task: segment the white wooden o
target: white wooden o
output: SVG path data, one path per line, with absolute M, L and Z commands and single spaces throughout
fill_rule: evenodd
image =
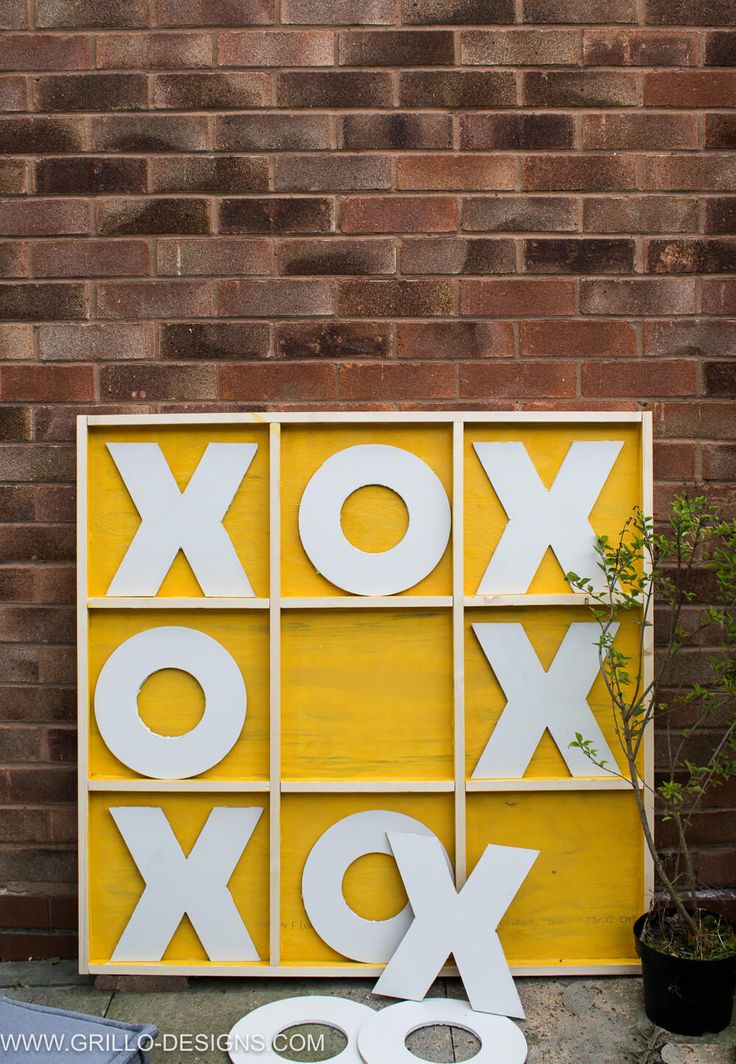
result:
M 233 1064 L 283 1064 L 284 1058 L 273 1050 L 272 1043 L 279 1034 L 296 1025 L 321 1024 L 339 1029 L 349 1041 L 347 1045 L 339 1054 L 329 1059 L 336 1064 L 365 1064 L 357 1048 L 358 1033 L 367 1019 L 375 1014 L 369 1006 L 345 998 L 314 995 L 272 1001 L 256 1009 L 237 1022 L 230 1031 L 228 1052 Z
M 118 759 L 136 772 L 156 779 L 185 779 L 202 773 L 221 761 L 237 741 L 245 722 L 247 703 L 246 687 L 238 665 L 222 645 L 203 632 L 184 627 L 164 626 L 143 631 L 129 638 L 116 649 L 103 666 L 96 686 L 94 702 L 96 719 L 103 740 Z M 195 727 L 183 735 L 166 737 L 153 732 L 139 716 L 137 701 L 143 683 L 154 673 L 167 668 L 177 669 L 191 674 L 201 686 L 205 700 L 203 716 Z
M 414 919 L 409 903 L 395 916 L 382 920 L 371 920 L 361 917 L 350 908 L 344 897 L 342 885 L 345 874 L 352 863 L 364 855 L 375 853 L 393 856 L 387 837 L 389 831 L 428 835 L 434 834 L 418 820 L 401 813 L 378 809 L 352 814 L 331 826 L 314 845 L 305 863 L 302 879 L 302 898 L 310 922 L 322 940 L 343 956 L 362 962 L 382 964 L 388 962 Z
M 451 512 L 446 492 L 439 478 L 427 464 L 415 455 L 399 447 L 384 445 L 356 445 L 342 450 L 331 456 L 312 476 L 302 496 L 299 511 L 299 532 L 304 549 L 318 572 L 336 586 L 352 593 L 371 596 L 392 595 L 414 586 L 434 569 L 444 554 L 451 531 Z M 341 512 L 347 498 L 361 487 L 379 485 L 391 489 L 403 499 L 408 512 L 408 527 L 400 542 L 388 550 L 374 553 L 360 550 L 349 542 L 341 527 Z
M 526 1040 L 519 1028 L 509 1018 L 473 1011 L 467 1003 L 453 999 L 430 998 L 420 1002 L 408 1001 L 393 1005 L 375 1013 L 366 1020 L 358 1036 L 358 1046 L 365 1064 L 414 1064 L 419 1058 L 406 1047 L 405 1040 L 412 1033 L 421 1028 L 433 1025 L 455 1026 L 475 1035 L 481 1043 L 480 1051 L 472 1058 L 474 1064 L 524 1064 L 528 1052 Z

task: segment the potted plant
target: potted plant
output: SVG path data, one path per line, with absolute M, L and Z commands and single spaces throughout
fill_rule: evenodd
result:
M 736 931 L 726 916 L 706 909 L 707 890 L 700 879 L 691 840 L 694 819 L 710 792 L 736 774 L 736 519 L 725 519 L 719 507 L 706 499 L 682 494 L 673 499 L 666 524 L 661 528 L 639 510 L 630 517 L 616 541 L 600 536 L 596 549 L 603 578 L 596 589 L 590 579 L 567 573 L 569 582 L 589 597 L 592 613 L 600 628 L 599 659 L 623 756 L 624 772 L 600 759 L 590 740 L 578 733 L 571 745 L 581 749 L 594 764 L 625 780 L 631 786 L 647 846 L 653 861 L 658 885 L 649 911 L 637 920 L 633 929 L 642 966 L 646 1014 L 654 1023 L 672 1032 L 693 1035 L 724 1029 L 730 1021 L 736 984 Z M 643 737 L 648 727 L 656 726 L 661 752 L 656 784 L 652 789 L 642 775 Z M 613 635 L 623 615 L 633 616 L 640 629 L 638 653 L 629 657 L 616 648 Z M 689 651 L 705 639 L 719 651 L 696 656 L 704 675 L 682 684 Z M 644 669 L 655 597 L 658 609 L 658 649 L 652 668 Z M 708 606 L 695 605 L 694 583 L 704 576 L 712 590 Z M 667 851 L 657 849 L 650 807 L 669 838 Z

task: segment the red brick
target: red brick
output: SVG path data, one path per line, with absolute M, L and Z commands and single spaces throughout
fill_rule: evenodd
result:
M 636 317 L 695 313 L 695 282 L 689 279 L 645 278 L 637 279 L 583 280 L 580 284 L 580 309 L 583 314 L 606 315 L 628 315 Z
M 20 928 L 35 927 L 46 927 L 49 923 L 49 909 L 48 902 L 45 898 L 23 895 L 11 895 L 5 894 L 0 902 L 0 926 L 7 928 L 16 927 Z
M 733 8 L 732 0 L 646 0 L 645 9 L 645 21 L 651 24 L 664 25 L 693 25 L 702 26 L 732 25 L 736 23 L 736 14 Z
M 270 166 L 266 158 L 249 156 L 197 156 L 166 156 L 154 157 L 149 161 L 150 189 L 155 192 L 188 192 L 238 193 L 269 190 Z
M 637 0 L 523 0 L 524 21 L 546 24 L 561 23 L 634 23 L 638 21 Z
M 439 364 L 370 364 L 348 363 L 338 368 L 338 394 L 341 399 L 360 400 L 403 399 L 450 399 L 457 397 L 457 374 L 454 366 Z
M 648 196 L 622 197 L 586 198 L 583 204 L 583 228 L 589 232 L 655 233 L 660 232 L 671 233 L 690 232 L 698 229 L 698 203 L 695 198 Z
M 330 190 L 346 191 L 371 189 L 382 190 L 392 188 L 392 165 L 390 159 L 378 156 L 330 154 L 321 156 L 299 155 L 290 155 L 276 160 L 274 188 L 279 191 L 292 190 L 303 192 Z
M 656 440 L 654 444 L 654 461 L 655 479 L 660 480 L 674 480 L 682 483 L 685 478 L 695 478 L 695 471 L 696 450 L 693 443 L 681 443 Z
M 24 160 L 16 159 L 8 159 L 0 157 L 0 194 L 7 195 L 19 194 L 27 191 L 28 184 L 27 171 L 27 166 Z
M 0 328 L 0 361 L 21 360 L 27 360 L 33 358 L 33 338 L 31 325 L 8 325 L 2 324 Z
M 0 503 L 3 509 L 3 513 L 8 521 L 16 521 L 27 520 L 33 516 L 33 507 L 30 489 L 25 485 L 20 486 L 14 485 L 0 485 Z M 0 667 L 6 679 L 8 678 L 7 674 L 3 669 L 1 662 Z
M 0 154 L 36 154 L 76 152 L 85 149 L 86 135 L 85 119 L 77 118 L 58 118 L 13 117 L 0 119 Z
M 0 13 L 0 29 L 25 29 L 27 26 L 27 7 L 26 0 L 6 0 Z
M 637 188 L 636 158 L 625 156 L 608 156 L 592 154 L 575 156 L 549 155 L 527 157 L 522 161 L 523 188 L 530 190 L 558 190 L 613 191 Z
M 95 989 L 106 993 L 172 993 L 185 991 L 189 985 L 188 977 L 167 975 L 161 976 L 97 975 L 94 981 Z
M 396 266 L 394 246 L 391 240 L 363 240 L 331 238 L 326 240 L 286 240 L 281 243 L 279 250 L 280 273 L 285 276 L 338 275 L 370 275 L 393 274 Z
M 23 111 L 28 109 L 26 78 L 13 76 L 11 77 L 0 77 L 0 110 L 5 112 L 16 111 Z
M 339 66 L 362 67 L 378 67 L 382 66 L 413 67 L 453 66 L 455 61 L 454 35 L 448 31 L 352 31 L 339 34 Z
M 74 800 L 76 792 L 75 779 L 76 774 L 73 769 L 57 766 L 39 767 L 25 769 L 18 767 L 7 773 L 8 783 L 8 797 L 13 802 L 47 803 L 70 802 Z M 73 872 L 70 867 L 69 882 L 73 881 Z
M 316 363 L 283 363 L 259 364 L 223 365 L 220 371 L 220 395 L 223 400 L 261 402 L 333 400 L 337 397 L 336 366 Z
M 63 0 L 36 0 L 36 25 L 40 28 L 82 28 L 89 27 L 142 28 L 147 25 L 149 18 L 149 0 L 106 0 L 102 4 L 95 0 L 77 0 L 71 5 Z
M 705 43 L 705 66 L 731 66 L 736 65 L 736 30 L 721 32 L 710 32 L 706 34 Z
M 453 108 L 483 108 L 512 107 L 516 105 L 516 84 L 513 74 L 509 72 L 421 71 L 402 72 L 399 77 L 399 104 L 406 107 Z
M 385 72 L 375 73 L 344 71 L 307 71 L 281 73 L 277 75 L 276 98 L 280 106 L 291 108 L 352 108 L 358 100 L 366 107 L 385 107 L 393 105 L 393 93 L 391 75 Z
M 464 198 L 462 229 L 473 231 L 533 232 L 538 231 L 576 231 L 578 211 L 575 199 L 560 197 L 536 197 L 523 195 L 521 196 Z
M 653 72 L 644 74 L 644 102 L 646 106 L 695 108 L 706 107 L 730 107 L 736 103 L 736 72 L 684 71 L 680 72 Z
M 331 147 L 331 128 L 329 116 L 321 115 L 254 114 L 250 115 L 225 115 L 216 117 L 214 121 L 215 137 L 215 147 L 220 150 L 267 151 L 301 151 L 325 149 Z
M 7 278 L 20 278 L 27 277 L 29 272 L 28 261 L 29 257 L 27 244 L 16 241 L 0 241 L 0 277 Z
M 375 317 L 379 318 L 447 316 L 453 313 L 455 298 L 455 285 L 450 281 L 362 280 L 340 282 L 339 289 L 339 314 L 348 317 Z
M 524 262 L 526 271 L 530 273 L 587 273 L 603 274 L 632 272 L 634 267 L 634 240 L 612 239 L 535 239 L 524 241 Z
M 87 204 L 78 200 L 42 199 L 35 198 L 31 200 L 0 200 L 0 235 L 17 236 L 26 236 L 62 234 L 84 234 L 90 232 L 90 212 Z
M 703 281 L 703 290 L 702 297 L 704 314 L 736 314 L 736 280 L 717 280 L 713 279 Z
M 16 34 L 0 34 L 0 69 L 7 71 L 12 70 L 27 72 L 41 70 L 85 70 L 91 66 L 91 52 L 89 38 L 80 36 L 37 34 L 32 33 Z
M 712 233 L 733 234 L 736 230 L 736 197 L 723 197 L 705 200 L 706 211 L 705 224 L 705 233 Z
M 32 525 L 10 525 L 0 526 L 0 552 L 4 561 L 17 562 L 49 562 L 74 561 L 73 527 L 59 524 L 41 525 L 37 523 Z M 21 624 L 20 633 L 15 639 L 32 641 L 69 642 L 66 638 L 60 638 L 57 624 L 66 625 L 66 621 L 61 611 L 46 612 L 46 618 L 28 608 L 19 609 L 11 615 L 6 612 L 2 616 Z M 44 455 L 30 471 L 37 480 L 43 478 L 42 465 Z M 52 464 L 47 462 L 47 467 L 53 473 Z M 18 478 L 21 470 L 13 470 Z
M 217 38 L 217 62 L 219 66 L 238 67 L 293 67 L 332 66 L 335 58 L 335 35 L 326 31 L 278 32 L 280 31 L 234 31 L 222 33 Z
M 574 358 L 584 358 L 590 356 L 631 356 L 637 354 L 637 334 L 629 323 L 614 321 L 575 321 L 537 321 L 523 322 L 521 326 L 521 355 L 533 357 L 548 356 Z
M 566 316 L 576 313 L 576 282 L 569 280 L 536 280 L 516 279 L 512 280 L 468 280 L 461 283 L 460 313 L 465 316 L 519 317 L 540 316 Z
M 43 321 L 83 319 L 89 317 L 89 294 L 87 286 L 81 283 L 47 284 L 18 283 L 0 285 L 0 319 L 13 320 Z
M 695 363 L 685 360 L 681 361 L 614 361 L 584 362 L 581 367 L 581 386 L 583 396 L 611 396 L 656 397 L 664 395 L 675 396 L 690 396 L 696 393 L 697 387 Z
M 398 197 L 377 196 L 373 197 L 348 197 L 340 204 L 340 231 L 350 233 L 448 232 L 457 228 L 457 203 L 455 197 Z
M 695 115 L 679 114 L 678 115 L 638 114 L 618 114 L 586 115 L 583 119 L 583 148 L 588 149 L 629 150 L 659 150 L 697 148 L 699 143 L 698 121 Z
M 710 149 L 717 148 L 736 148 L 736 116 L 730 113 L 725 114 L 706 114 L 705 119 L 705 147 Z
M 180 68 L 192 69 L 211 66 L 212 46 L 210 35 L 202 33 L 165 33 L 147 32 L 132 34 L 102 34 L 96 38 L 96 66 L 102 69 L 174 70 Z
M 530 72 L 524 74 L 523 100 L 526 105 L 541 107 L 619 107 L 632 106 L 638 103 L 638 92 L 636 75 L 625 72 L 580 70 L 576 71 Z
M 146 191 L 147 179 L 147 165 L 145 159 L 131 158 L 83 156 L 78 157 L 44 158 L 35 162 L 35 187 L 38 192 L 73 194 L 129 193 L 142 193 Z
M 210 231 L 209 205 L 205 199 L 183 198 L 147 198 L 105 199 L 96 205 L 97 231 L 102 234 L 113 235 L 191 233 L 206 233 Z
M 221 276 L 238 275 L 269 275 L 272 271 L 274 254 L 271 241 L 264 239 L 224 238 L 209 237 L 205 238 L 159 240 L 157 251 L 157 273 L 164 275 L 182 276 L 203 275 Z
M 22 406 L 13 406 L 5 405 L 0 411 L 0 439 L 10 442 L 27 441 L 32 440 L 32 429 L 31 410 Z
M 446 156 L 432 155 L 414 155 L 398 159 L 397 184 L 398 189 L 417 190 L 452 190 L 513 189 L 515 184 L 515 171 L 514 160 L 508 157 L 455 154 Z
M 732 443 L 712 444 L 703 449 L 703 476 L 705 480 L 733 482 L 736 478 L 736 444 Z
M 185 26 L 206 25 L 217 26 L 228 25 L 269 24 L 273 22 L 275 17 L 275 0 L 157 0 L 157 20 L 160 26 Z
M 36 277 L 64 277 L 145 276 L 150 273 L 150 255 L 148 245 L 143 241 L 111 241 L 90 239 L 83 241 L 41 241 L 34 244 L 32 257 L 34 273 Z
M 736 398 L 736 364 L 732 361 L 727 362 L 708 362 L 703 366 L 704 386 L 705 395 L 710 396 Z
M 662 274 L 693 274 L 731 273 L 736 272 L 736 240 L 714 239 L 693 239 L 689 240 L 652 240 L 647 242 L 645 253 L 646 272 Z
M 42 485 L 37 489 L 35 503 L 36 517 L 38 521 L 53 523 L 73 523 L 76 515 L 76 498 L 74 489 L 67 485 L 60 486 L 52 485 Z M 66 599 L 67 604 L 73 604 L 75 595 L 73 589 Z M 39 587 L 43 586 L 43 575 L 39 572 Z
M 282 197 L 276 198 L 225 199 L 219 204 L 219 232 L 224 233 L 279 233 L 283 232 L 304 233 L 326 233 L 332 230 L 332 202 L 329 198 L 306 197 Z
M 408 274 L 507 274 L 516 273 L 516 259 L 515 246 L 512 240 L 474 238 L 466 239 L 451 237 L 420 238 L 405 240 L 402 245 L 401 258 L 401 273 Z
M 577 65 L 579 56 L 579 34 L 573 31 L 563 30 L 556 31 L 520 29 L 521 30 L 467 31 L 460 34 L 461 61 L 464 65 L 541 66 L 554 66 Z
M 213 312 L 213 294 L 209 282 L 170 281 L 146 282 L 104 282 L 99 284 L 97 303 L 99 317 L 115 319 L 210 317 Z
M 313 0 L 282 0 L 281 9 L 281 22 L 289 24 L 349 25 L 385 25 L 395 23 L 397 19 L 396 0 L 321 0 L 317 3 Z
M 14 727 L 0 726 L 0 761 L 7 764 L 42 760 L 42 751 L 43 733 L 42 729 L 34 726 L 24 727 Z M 8 841 L 15 832 L 9 831 L 6 824 L 5 830 L 0 828 L 0 840 Z M 18 833 L 18 841 L 22 841 L 24 833 L 21 825 L 17 823 Z M 0 821 L 5 820 L 5 813 Z
M 712 155 L 708 156 L 656 156 L 645 159 L 645 187 L 655 189 L 690 190 L 696 189 L 732 191 L 736 180 L 736 158 L 732 155 Z
M 406 359 L 431 360 L 462 360 L 486 358 L 511 357 L 515 350 L 514 327 L 510 322 L 462 321 L 420 323 L 400 322 L 398 326 L 398 357 Z
M 153 401 L 174 400 L 181 402 L 188 400 L 209 400 L 217 398 L 217 367 L 209 365 L 165 366 L 153 365 L 102 366 L 100 373 L 100 393 L 102 398 L 108 400 L 149 400 Z
M 203 151 L 209 146 L 209 118 L 204 115 L 141 115 L 119 115 L 94 117 L 91 122 L 91 135 L 93 150 L 104 151 L 144 153 L 152 152 Z
M 154 358 L 154 338 L 152 326 L 145 323 L 132 324 L 44 325 L 40 326 L 38 340 L 40 358 L 45 361 L 111 361 Z
M 333 285 L 328 281 L 298 280 L 279 280 L 266 281 L 222 281 L 217 284 L 219 315 L 226 317 L 246 317 L 265 318 L 276 317 L 321 316 L 334 314 L 335 300 Z
M 91 367 L 32 366 L 9 366 L 2 369 L 0 380 L 3 400 L 48 401 L 84 401 L 93 400 L 95 396 L 94 372 Z
M 511 399 L 543 397 L 566 398 L 576 395 L 576 365 L 571 362 L 510 362 L 468 363 L 460 366 L 460 397 L 474 400 Z
M 506 24 L 515 22 L 515 12 L 513 0 L 401 0 L 402 21 L 407 24 L 449 24 L 453 25 L 470 24 Z
M 618 30 L 585 30 L 583 34 L 584 64 L 592 66 L 631 66 L 635 67 L 694 66 L 698 64 L 698 39 L 696 33 L 676 32 L 665 32 L 653 30 Z
M 2 567 L 0 571 L 0 600 L 20 602 L 33 599 L 34 595 L 35 580 L 33 571 L 29 569 Z
M 644 353 L 650 355 L 676 357 L 736 357 L 736 321 L 701 319 L 646 322 L 644 329 Z
M 293 322 L 278 324 L 275 355 L 289 359 L 330 358 L 385 358 L 391 354 L 391 325 L 386 323 L 368 322 Z
M 243 361 L 258 358 L 266 358 L 271 356 L 271 330 L 268 324 L 259 322 L 239 323 L 180 323 L 162 326 L 160 332 L 160 358 L 181 361 L 215 361 L 228 360 Z
M 451 148 L 453 144 L 451 115 L 395 113 L 362 113 L 345 115 L 338 119 L 341 136 L 341 147 L 351 150 L 434 149 Z
M 159 109 L 184 110 L 212 110 L 257 108 L 268 106 L 271 101 L 271 88 L 269 76 L 261 73 L 216 71 L 210 72 L 159 74 L 152 77 L 152 106 Z
M 37 110 L 51 112 L 139 110 L 148 107 L 147 77 L 140 74 L 119 74 L 95 73 L 38 77 L 34 79 Z
M 733 439 L 734 429 L 734 402 L 697 402 L 692 400 L 685 403 L 657 403 L 654 409 L 654 417 L 657 436 L 664 436 L 670 439 L 692 438 L 701 439 Z
M 460 115 L 460 148 L 467 150 L 531 150 L 572 148 L 574 143 L 574 121 L 572 115 L 548 114 L 475 114 Z

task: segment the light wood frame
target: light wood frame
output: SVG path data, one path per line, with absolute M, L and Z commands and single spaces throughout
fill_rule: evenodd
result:
M 280 819 L 282 793 L 449 793 L 454 799 L 456 882 L 460 888 L 466 879 L 466 805 L 468 793 L 489 792 L 581 791 L 626 790 L 629 784 L 616 778 L 489 780 L 465 779 L 464 620 L 466 607 L 587 605 L 587 597 L 577 594 L 490 596 L 464 595 L 463 535 L 464 425 L 495 424 L 639 425 L 641 433 L 641 496 L 644 513 L 653 513 L 652 413 L 648 412 L 446 412 L 321 412 L 180 414 L 84 415 L 77 417 L 77 646 L 78 679 L 79 967 L 81 973 L 302 977 L 366 977 L 380 974 L 384 966 L 353 963 L 326 965 L 280 964 Z M 102 598 L 88 596 L 88 435 L 89 429 L 123 427 L 258 425 L 269 425 L 269 458 L 270 573 L 269 598 Z M 113 609 L 255 609 L 269 612 L 270 646 L 270 781 L 127 780 L 89 780 L 89 703 L 88 642 L 90 610 Z M 270 867 L 270 951 L 268 964 L 89 963 L 88 911 L 88 830 L 90 793 L 203 793 L 261 793 L 269 795 Z M 280 591 L 280 462 L 282 425 L 413 424 L 453 426 L 453 588 L 451 596 L 282 598 Z M 441 781 L 281 781 L 281 611 L 289 609 L 386 609 L 428 607 L 452 609 L 453 628 L 454 779 Z M 529 966 L 512 968 L 514 975 L 605 975 L 638 973 L 638 963 L 624 964 Z M 644 779 L 651 786 L 654 776 L 654 739 L 650 726 L 644 744 Z M 643 666 L 646 684 L 653 673 L 653 629 L 645 631 Z M 644 849 L 644 912 L 654 885 L 652 860 Z M 653 800 L 648 790 L 646 799 L 649 818 L 653 818 Z M 442 974 L 458 974 L 450 966 Z

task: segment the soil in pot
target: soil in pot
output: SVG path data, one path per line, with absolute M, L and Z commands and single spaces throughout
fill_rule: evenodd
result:
M 676 928 L 677 914 L 667 912 L 658 914 L 656 923 L 648 913 L 639 918 L 633 926 L 637 951 L 641 959 L 646 1014 L 653 1023 L 673 1033 L 697 1036 L 725 1029 L 731 1021 L 736 983 L 736 939 L 729 923 L 717 915 L 702 912 L 698 915 L 711 939 L 707 952 L 716 954 L 710 959 L 702 959 L 695 948 L 684 946 Z M 685 952 L 686 956 L 673 952 L 679 949 Z

